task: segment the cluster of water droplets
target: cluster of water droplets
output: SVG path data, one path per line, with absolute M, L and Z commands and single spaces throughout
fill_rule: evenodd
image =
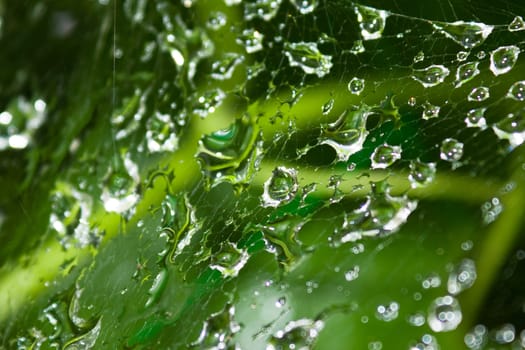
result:
M 45 101 L 41 99 L 37 99 L 33 101 L 29 101 L 23 97 L 19 97 L 10 104 L 8 108 L 0 113 L 0 151 L 8 149 L 19 150 L 24 149 L 30 145 L 33 141 L 33 136 L 46 119 L 47 111 L 46 112 L 47 105 Z

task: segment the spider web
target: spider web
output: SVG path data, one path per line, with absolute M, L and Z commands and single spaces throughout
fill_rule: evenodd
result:
M 109 4 L 103 0 L 92 6 L 111 14 L 114 33 L 98 39 L 111 63 L 107 102 L 71 151 L 66 173 L 59 175 L 52 191 L 49 226 L 42 242 L 52 241 L 67 252 L 76 252 L 77 258 L 62 264 L 70 277 L 57 277 L 47 297 L 10 323 L 2 344 L 8 348 L 110 348 L 287 349 L 408 348 L 412 349 L 522 347 L 523 316 L 484 321 L 486 299 L 504 261 L 491 250 L 495 231 L 510 239 L 522 231 L 523 158 L 525 82 L 523 76 L 524 6 L 510 2 L 436 1 L 428 5 L 397 1 L 387 7 L 377 2 L 303 0 L 209 1 L 162 1 L 128 0 Z M 104 140 L 97 146 L 88 139 Z

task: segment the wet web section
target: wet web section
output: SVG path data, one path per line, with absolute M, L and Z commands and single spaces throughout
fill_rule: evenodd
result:
M 387 8 L 372 2 L 304 0 L 205 0 L 164 1 L 127 0 L 113 3 L 99 0 L 96 6 L 114 15 L 115 34 L 104 44 L 113 63 L 110 105 L 97 130 L 73 140 L 67 170 L 58 177 L 51 195 L 49 226 L 42 247 L 64 255 L 59 276 L 52 276 L 48 297 L 14 321 L 24 332 L 5 332 L 5 344 L 21 349 L 184 348 L 207 349 L 452 349 L 525 348 L 524 317 L 491 318 L 487 300 L 509 255 L 521 261 L 525 255 L 511 244 L 523 233 L 525 110 L 525 38 L 524 5 L 511 3 L 437 1 L 427 5 L 398 2 Z M 16 122 L 25 116 L 12 110 L 0 113 L 0 150 L 27 147 L 38 124 Z M 33 121 L 44 112 L 45 102 L 33 101 Z M 87 136 L 109 135 L 97 146 Z M 18 307 L 10 295 L 11 313 Z

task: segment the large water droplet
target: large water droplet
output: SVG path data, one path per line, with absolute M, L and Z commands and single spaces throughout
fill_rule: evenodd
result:
M 397 160 L 401 159 L 401 146 L 392 146 L 387 144 L 383 144 L 376 147 L 370 158 L 371 160 L 371 169 L 383 169 L 388 167 L 394 163 Z
M 449 275 L 448 279 L 447 288 L 448 292 L 453 295 L 456 295 L 469 288 L 473 285 L 477 277 L 476 267 L 474 261 L 470 259 L 464 259 Z
M 401 226 L 405 223 L 409 215 L 417 208 L 417 201 L 408 199 L 407 195 L 396 197 L 389 195 L 390 187 L 384 179 L 382 182 L 371 182 L 372 192 L 361 206 L 353 211 L 345 215 L 345 219 L 342 227 L 336 234 L 335 245 L 339 244 L 354 241 L 361 238 L 361 236 L 376 236 L 382 234 L 391 234 L 397 232 Z
M 490 92 L 488 87 L 477 87 L 472 89 L 467 98 L 469 100 L 467 101 L 479 102 L 487 100 L 490 96 Z
M 468 128 L 469 127 L 477 127 L 483 129 L 487 128 L 486 127 L 486 120 L 484 116 L 484 114 L 486 110 L 486 108 L 475 108 L 477 109 L 472 109 L 467 112 L 467 116 L 464 120 Z
M 278 331 L 268 340 L 268 344 L 266 350 L 302 349 L 311 349 L 324 326 L 324 322 L 320 320 L 300 319 L 296 321 L 291 321 L 285 325 L 284 329 Z
M 359 54 L 365 51 L 365 48 L 362 40 L 358 40 L 354 41 L 353 45 L 350 50 L 351 53 L 355 55 Z
M 468 62 L 460 65 L 457 69 L 456 74 L 455 87 L 457 88 L 471 80 L 481 72 L 478 68 L 479 61 L 474 61 L 472 62 Z
M 209 135 L 205 135 L 199 142 L 199 151 L 197 155 L 207 182 L 208 187 L 213 187 L 222 182 L 231 182 L 237 189 L 249 183 L 259 163 L 262 152 L 261 148 L 262 146 L 261 142 L 257 142 L 259 134 L 259 130 L 253 118 L 246 114 L 241 117 L 237 118 L 235 122 L 225 129 L 217 131 Z
M 227 53 L 219 60 L 214 61 L 212 65 L 211 74 L 211 78 L 219 80 L 226 80 L 231 78 L 236 67 L 238 65 L 244 60 L 244 57 L 238 54 L 234 53 Z
M 412 188 L 421 187 L 427 185 L 433 181 L 435 177 L 436 171 L 436 163 L 424 163 L 418 160 L 410 162 L 410 172 L 408 177 Z
M 482 44 L 491 33 L 494 28 L 493 26 L 482 23 L 472 22 L 457 21 L 451 23 L 435 22 L 433 25 L 436 29 L 466 49 L 471 49 Z
M 513 149 L 518 146 L 522 144 L 525 140 L 525 110 L 523 109 L 514 115 L 513 113 L 509 114 L 504 118 L 500 121 L 492 126 L 492 128 L 497 137 L 501 139 L 505 139 L 509 141 L 511 149 Z
M 513 84 L 509 89 L 507 95 L 507 97 L 511 98 L 518 101 L 525 101 L 525 80 L 521 80 L 523 81 L 518 81 Z
M 138 166 L 127 157 L 124 160 L 124 166 L 119 171 L 111 170 L 106 178 L 104 187 L 101 195 L 101 199 L 104 205 L 105 210 L 109 212 L 123 213 L 131 209 L 139 199 L 137 187 L 140 182 L 140 178 L 138 172 Z
M 376 318 L 377 318 L 382 321 L 389 322 L 394 320 L 398 317 L 399 313 L 399 304 L 396 302 L 390 302 L 389 304 L 383 305 L 379 305 L 376 309 Z
M 102 325 L 101 324 L 101 319 L 96 323 L 96 324 L 91 330 L 84 334 L 68 342 L 64 345 L 63 350 L 85 350 L 94 349 L 96 342 L 101 330 Z
M 240 249 L 230 242 L 223 242 L 219 251 L 213 254 L 210 265 L 209 265 L 211 269 L 217 270 L 225 277 L 236 277 L 240 271 L 245 265 L 248 261 L 249 255 L 245 249 Z
M 271 177 L 264 183 L 264 190 L 262 198 L 262 204 L 266 207 L 275 207 L 290 202 L 295 196 L 298 190 L 297 173 L 295 169 L 288 168 L 281 166 L 274 169 Z
M 282 0 L 257 0 L 253 2 L 246 3 L 244 13 L 245 19 L 249 21 L 255 18 L 260 18 L 266 21 L 270 21 L 277 13 L 282 2 Z
M 224 310 L 212 315 L 205 321 L 198 339 L 191 344 L 193 348 L 216 350 L 228 350 L 239 349 L 234 340 L 234 335 L 241 330 L 241 326 L 235 321 L 235 306 L 227 306 Z
M 454 330 L 461 323 L 462 315 L 459 302 L 453 297 L 448 295 L 446 296 L 436 298 L 431 304 L 429 308 L 427 319 L 428 324 L 433 331 L 438 332 L 446 332 Z
M 372 114 L 371 109 L 364 104 L 359 107 L 355 107 L 342 113 L 336 121 L 326 125 L 322 125 L 321 134 L 319 140 L 320 144 L 326 144 L 330 146 L 336 151 L 338 160 L 343 161 L 347 160 L 349 156 L 361 150 L 364 142 L 368 133 L 366 129 L 366 122 L 369 115 Z
M 432 65 L 423 69 L 414 69 L 412 74 L 412 78 L 420 83 L 426 88 L 435 86 L 443 82 L 445 78 L 449 75 L 450 72 L 448 68 L 447 68 L 442 65 Z
M 307 74 L 315 74 L 319 77 L 322 77 L 329 73 L 332 66 L 332 57 L 328 55 L 324 55 L 318 50 L 317 43 L 311 42 L 300 42 L 296 43 L 285 43 L 284 48 L 284 53 L 288 58 L 290 66 L 295 66 L 299 67 Z
M 254 29 L 246 29 L 237 37 L 236 42 L 244 47 L 247 53 L 253 53 L 259 51 L 263 49 L 263 43 L 264 35 L 258 31 Z
M 452 162 L 457 162 L 462 158 L 463 154 L 463 150 L 464 144 L 452 138 L 448 138 L 442 141 L 440 152 L 440 158 L 447 161 Z
M 512 32 L 520 31 L 525 30 L 525 22 L 521 16 L 516 16 L 509 25 L 508 28 L 509 31 Z
M 306 14 L 310 13 L 314 11 L 318 4 L 318 0 L 291 0 L 292 4 L 296 7 L 301 14 Z
M 365 82 L 364 79 L 353 77 L 348 84 L 348 90 L 353 94 L 358 95 L 363 91 L 365 86 Z
M 440 106 L 434 105 L 427 101 L 426 101 L 423 106 L 422 119 L 427 120 L 431 119 L 436 118 L 439 116 L 440 108 L 441 110 Z
M 150 153 L 159 152 L 174 152 L 178 147 L 178 138 L 176 132 L 176 127 L 169 114 L 163 114 L 157 111 L 154 116 L 150 117 L 147 122 L 145 136 L 147 148 Z
M 354 8 L 361 31 L 361 34 L 364 40 L 370 40 L 377 39 L 381 37 L 385 27 L 386 20 L 390 13 L 388 11 L 376 9 L 371 7 L 360 5 L 356 5 Z
M 495 76 L 499 75 L 504 74 L 510 71 L 514 66 L 517 60 L 520 53 L 520 49 L 516 46 L 510 45 L 512 46 L 502 46 L 495 50 L 491 52 L 490 57 L 490 69 Z

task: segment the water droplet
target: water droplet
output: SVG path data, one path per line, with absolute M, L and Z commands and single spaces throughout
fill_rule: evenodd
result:
M 431 119 L 436 118 L 439 116 L 440 108 L 440 106 L 438 106 L 434 105 L 427 101 L 426 101 L 423 106 L 422 119 L 427 120 Z
M 270 21 L 277 13 L 282 2 L 282 0 L 257 0 L 253 2 L 246 3 L 244 13 L 245 19 L 249 21 L 255 18 L 260 18 L 266 21 Z
M 217 313 L 213 314 L 205 321 L 198 339 L 191 344 L 191 348 L 214 349 L 238 349 L 238 348 L 234 341 L 234 335 L 241 330 L 241 326 L 235 321 L 235 307 L 227 305 L 225 309 Z
M 483 349 L 487 342 L 488 338 L 488 332 L 485 326 L 481 325 L 476 325 L 473 329 L 464 336 L 464 342 L 466 346 L 470 349 L 475 350 L 479 350 Z
M 510 71 L 514 66 L 519 56 L 520 50 L 517 46 L 502 46 L 497 49 L 491 52 L 490 57 L 490 69 L 495 76 L 499 75 L 504 74 Z
M 441 285 L 441 279 L 438 274 L 433 273 L 428 276 L 422 281 L 422 287 L 425 289 L 437 288 L 438 287 Z
M 412 78 L 420 83 L 426 88 L 435 86 L 443 82 L 445 78 L 449 75 L 450 71 L 442 65 L 432 65 L 428 67 L 423 69 L 414 69 L 412 74 Z
M 425 55 L 423 51 L 419 51 L 413 59 L 413 62 L 416 63 L 423 61 L 425 59 Z
M 306 14 L 310 13 L 314 11 L 318 4 L 318 0 L 291 0 L 292 4 L 296 7 L 301 14 Z
M 217 107 L 219 107 L 226 96 L 222 90 L 217 88 L 212 90 L 207 91 L 201 94 L 194 99 L 193 108 L 193 112 L 202 118 L 206 117 L 209 113 L 213 113 Z
M 518 81 L 513 84 L 509 89 L 507 95 L 507 97 L 511 98 L 518 101 L 525 101 L 525 80 L 521 80 L 523 81 Z
M 345 215 L 344 222 L 341 228 L 337 229 L 334 233 L 336 237 L 333 241 L 334 245 L 355 241 L 363 236 L 376 236 L 382 234 L 391 234 L 397 232 L 406 221 L 408 217 L 417 207 L 417 201 L 408 199 L 407 195 L 396 197 L 390 195 L 390 185 L 384 180 L 377 182 L 371 182 L 372 191 L 371 195 L 367 196 L 366 200 L 360 207 Z
M 177 131 L 175 125 L 171 119 L 169 114 L 163 114 L 157 111 L 153 116 L 148 119 L 146 126 L 146 134 L 145 132 L 146 145 L 150 153 L 159 152 L 174 152 L 178 147 L 178 142 Z
M 359 276 L 360 267 L 356 265 L 346 272 L 345 272 L 344 276 L 346 281 L 352 281 L 358 278 Z
M 468 62 L 460 65 L 457 69 L 456 74 L 455 87 L 457 88 L 473 79 L 476 76 L 481 72 L 478 68 L 479 61 L 474 61 L 472 62 Z
M 464 144 L 452 138 L 448 138 L 442 141 L 440 152 L 440 158 L 447 161 L 452 162 L 457 162 L 462 158 L 463 154 L 463 150 Z
M 459 302 L 453 297 L 448 295 L 446 296 L 436 298 L 431 304 L 429 308 L 427 319 L 428 324 L 434 332 L 446 332 L 454 330 L 461 323 L 462 315 Z
M 468 58 L 469 54 L 468 52 L 464 51 L 459 51 L 456 56 L 456 59 L 460 62 L 464 61 Z
M 426 335 L 423 335 L 418 343 L 412 346 L 411 346 L 409 350 L 439 350 L 440 348 L 436 338 L 433 336 L 428 334 L 424 334 Z
M 259 51 L 263 49 L 263 43 L 264 35 L 258 31 L 254 29 L 246 29 L 242 31 L 242 32 L 236 40 L 237 43 L 245 48 L 246 52 L 250 54 Z
M 211 70 L 211 74 L 210 74 L 213 79 L 220 80 L 226 80 L 231 78 L 236 67 L 238 65 L 244 60 L 244 57 L 238 54 L 234 53 L 226 53 L 221 59 L 213 62 Z
M 383 169 L 388 167 L 401 158 L 401 146 L 392 146 L 387 144 L 383 144 L 376 147 L 370 158 L 371 160 L 371 169 Z
M 96 342 L 101 330 L 102 325 L 101 324 L 101 319 L 99 319 L 95 326 L 91 330 L 84 334 L 66 343 L 63 348 L 65 350 L 77 350 L 94 349 Z
M 265 207 L 275 207 L 289 202 L 294 198 L 298 188 L 297 177 L 297 173 L 295 169 L 288 168 L 281 166 L 274 169 L 271 177 L 265 182 L 262 200 Z
M 504 324 L 494 330 L 494 340 L 499 344 L 509 344 L 513 342 L 515 338 L 515 327 L 511 324 Z
M 376 318 L 382 321 L 389 322 L 394 320 L 398 317 L 399 313 L 399 304 L 396 302 L 390 302 L 389 304 L 383 305 L 379 305 L 376 309 Z
M 218 30 L 223 27 L 226 23 L 227 22 L 227 18 L 225 14 L 217 11 L 218 12 L 212 12 L 209 16 L 207 23 L 207 27 L 213 30 Z
M 516 16 L 509 25 L 508 28 L 509 31 L 512 32 L 520 31 L 525 30 L 525 22 L 521 16 Z
M 353 77 L 348 84 L 348 90 L 353 94 L 358 95 L 363 91 L 365 86 L 365 82 L 364 79 L 359 79 L 361 78 Z
M 377 39 L 381 37 L 385 27 L 386 20 L 390 13 L 388 11 L 376 9 L 371 7 L 360 5 L 356 5 L 354 8 L 361 31 L 361 34 L 364 40 L 370 40 Z
M 499 198 L 495 197 L 488 201 L 483 204 L 481 208 L 483 221 L 484 224 L 489 224 L 495 221 L 503 211 L 503 206 Z
M 361 150 L 364 142 L 368 133 L 366 129 L 366 122 L 369 115 L 372 114 L 371 109 L 364 104 L 359 107 L 355 107 L 342 113 L 335 122 L 321 126 L 321 135 L 319 139 L 320 144 L 325 144 L 331 146 L 336 152 L 339 161 L 346 161 L 349 156 Z
M 510 148 L 513 149 L 518 146 L 522 144 L 525 140 L 525 110 L 523 109 L 516 114 L 510 113 L 504 118 L 500 121 L 492 126 L 494 132 L 498 138 L 508 140 L 510 144 Z
M 466 49 L 471 49 L 482 44 L 491 33 L 494 28 L 494 26 L 484 24 L 484 23 L 457 21 L 452 23 L 434 22 L 433 27 Z
M 105 210 L 109 212 L 123 213 L 131 209 L 139 199 L 139 195 L 137 191 L 137 187 L 140 182 L 140 178 L 138 174 L 138 166 L 127 157 L 124 160 L 124 165 L 120 171 L 111 170 L 106 178 L 104 187 L 101 195 L 101 199 L 104 205 Z
M 297 43 L 285 43 L 284 48 L 284 53 L 288 58 L 290 66 L 294 67 L 295 66 L 299 67 L 307 74 L 315 74 L 319 77 L 322 77 L 329 73 L 332 66 L 332 57 L 328 55 L 324 55 L 318 50 L 317 43 L 311 42 L 299 42 Z
M 165 288 L 167 282 L 168 276 L 168 272 L 166 268 L 163 268 L 155 277 L 150 288 L 149 287 L 148 294 L 149 296 L 145 304 L 146 309 L 151 306 L 156 302 L 157 302 Z
M 350 50 L 351 53 L 355 55 L 356 55 L 365 51 L 365 48 L 362 40 L 355 40 L 352 47 Z
M 328 115 L 331 111 L 333 108 L 335 100 L 332 98 L 326 102 L 321 108 L 322 114 L 324 115 Z
M 226 129 L 216 131 L 211 134 L 203 136 L 199 142 L 199 150 L 197 157 L 200 162 L 208 187 L 213 187 L 222 182 L 228 182 L 234 185 L 235 188 L 239 189 L 250 182 L 259 163 L 262 152 L 262 143 L 256 140 L 259 138 L 259 131 L 254 118 L 246 114 L 240 117 Z
M 411 325 L 418 327 L 420 327 L 424 325 L 425 323 L 425 315 L 422 313 L 416 313 L 409 316 L 408 321 Z
M 467 117 L 465 118 L 465 122 L 468 128 L 469 127 L 477 127 L 483 129 L 487 128 L 486 127 L 486 121 L 484 117 L 484 114 L 486 110 L 486 108 L 475 108 L 477 109 L 472 109 L 467 112 Z
M 473 285 L 477 277 L 476 267 L 474 261 L 470 259 L 464 259 L 449 275 L 448 279 L 447 288 L 448 292 L 453 295 L 456 295 L 469 288 Z
M 416 97 L 412 96 L 408 99 L 407 103 L 409 106 L 414 107 L 416 105 L 417 101 Z
M 489 88 L 485 87 L 475 87 L 477 88 L 473 88 L 467 97 L 468 101 L 479 102 L 484 101 L 490 97 L 490 93 Z
M 435 177 L 436 171 L 436 163 L 424 163 L 418 160 L 410 161 L 410 172 L 408 177 L 412 188 L 421 187 L 427 185 L 433 181 Z
M 324 326 L 324 322 L 320 320 L 301 319 L 288 322 L 283 329 L 278 331 L 268 340 L 268 344 L 266 350 L 300 349 L 311 349 Z
M 249 259 L 249 255 L 245 249 L 240 249 L 230 242 L 223 242 L 218 252 L 214 253 L 210 264 L 210 268 L 217 270 L 225 277 L 236 277 L 240 271 L 245 265 Z

